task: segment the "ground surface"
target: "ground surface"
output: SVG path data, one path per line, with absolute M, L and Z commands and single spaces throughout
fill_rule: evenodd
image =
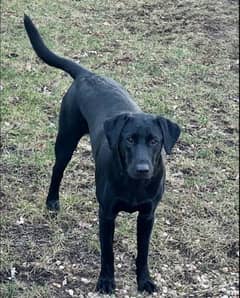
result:
M 183 128 L 182 136 L 167 164 L 168 177 L 166 194 L 158 209 L 151 245 L 150 260 L 151 272 L 159 287 L 156 297 L 238 297 L 238 149 L 238 42 L 237 38 L 238 2 L 233 0 L 170 1 L 143 0 L 99 1 L 86 0 L 80 1 L 32 1 L 14 0 L 3 1 L 1 11 L 1 66 L 2 152 L 1 165 L 2 177 L 1 186 L 1 258 L 0 277 L 1 297 L 95 297 L 94 290 L 100 266 L 97 217 L 97 205 L 95 197 L 94 171 L 88 139 L 84 139 L 79 146 L 65 174 L 61 190 L 62 211 L 57 220 L 51 220 L 43 209 L 54 159 L 53 152 L 60 101 L 71 82 L 69 76 L 44 64 L 37 59 L 24 32 L 22 16 L 24 12 L 30 15 L 39 28 L 47 44 L 58 53 L 78 61 L 90 69 L 118 80 L 128 89 L 144 111 L 162 114 L 178 122 Z M 116 275 L 117 288 L 115 297 L 137 297 L 134 269 L 134 258 L 136 253 L 135 228 L 136 215 L 121 214 L 117 222 L 115 241 Z

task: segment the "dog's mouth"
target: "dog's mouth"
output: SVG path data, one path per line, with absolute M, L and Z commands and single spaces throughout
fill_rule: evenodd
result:
M 133 164 L 131 165 L 127 168 L 127 172 L 129 177 L 135 180 L 142 180 L 151 179 L 153 175 L 153 168 L 151 164 L 149 163 L 136 163 L 138 164 Z
M 151 179 L 152 177 L 152 173 L 136 173 L 136 172 L 134 173 L 128 172 L 128 174 L 132 179 L 137 180 L 144 180 Z

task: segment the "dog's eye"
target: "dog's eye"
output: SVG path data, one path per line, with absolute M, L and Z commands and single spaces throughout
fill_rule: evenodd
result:
M 149 143 L 151 144 L 149 145 L 153 145 L 153 146 L 158 144 L 159 143 L 158 139 L 154 138 L 152 138 Z
M 133 137 L 129 136 L 128 138 L 127 136 L 127 141 L 129 144 L 133 144 L 134 142 L 134 141 Z

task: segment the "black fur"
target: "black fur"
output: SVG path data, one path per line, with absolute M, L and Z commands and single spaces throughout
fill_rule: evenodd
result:
M 180 134 L 180 129 L 178 125 L 167 119 L 159 116 L 143 113 L 124 88 L 111 79 L 96 75 L 76 63 L 56 55 L 45 46 L 37 30 L 29 17 L 25 15 L 24 24 L 32 45 L 38 56 L 49 65 L 62 69 L 71 75 L 74 81 L 64 97 L 62 102 L 59 120 L 59 129 L 55 146 L 55 152 L 56 158 L 46 203 L 49 210 L 59 211 L 59 189 L 64 170 L 71 158 L 73 152 L 82 136 L 89 133 L 96 167 L 95 177 L 96 181 L 96 194 L 99 204 L 99 217 L 101 253 L 101 270 L 97 285 L 97 290 L 102 293 L 112 293 L 115 287 L 114 276 L 114 268 L 113 243 L 115 219 L 119 211 L 134 212 L 139 211 L 137 223 L 137 247 L 136 270 L 138 287 L 139 291 L 146 291 L 151 293 L 157 289 L 150 276 L 148 268 L 148 255 L 149 243 L 154 220 L 154 213 L 164 191 L 165 175 L 165 170 L 161 152 L 164 146 L 166 154 L 170 153 Z

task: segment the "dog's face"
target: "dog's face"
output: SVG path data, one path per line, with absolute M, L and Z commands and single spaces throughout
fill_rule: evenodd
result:
M 110 147 L 122 168 L 127 171 L 129 176 L 134 179 L 149 179 L 155 175 L 158 171 L 162 148 L 163 146 L 167 154 L 169 155 L 180 134 L 180 129 L 178 125 L 167 119 L 162 117 L 144 113 L 125 113 L 116 116 L 104 122 L 104 128 Z

